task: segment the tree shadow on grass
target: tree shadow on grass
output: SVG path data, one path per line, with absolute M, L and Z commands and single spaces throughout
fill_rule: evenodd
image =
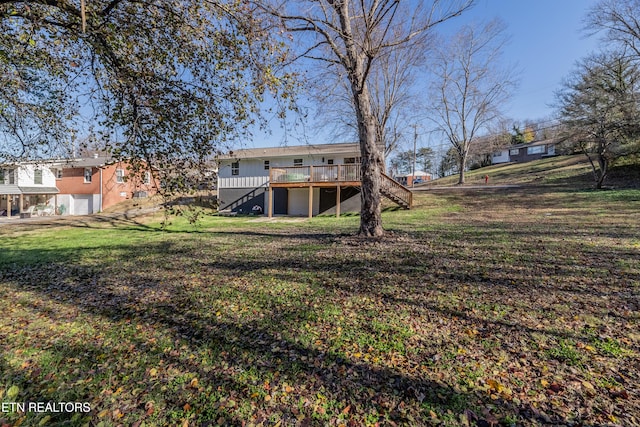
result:
M 61 302 L 65 307 L 80 310 L 82 319 L 100 318 L 111 323 L 114 331 L 100 331 L 99 339 L 76 342 L 44 342 L 39 349 L 48 353 L 58 366 L 57 375 L 52 377 L 47 368 L 11 367 L 3 363 L 2 382 L 18 386 L 21 391 L 20 399 L 34 401 L 94 401 L 92 420 L 99 420 L 98 414 L 105 408 L 117 421 L 120 413 L 128 423 L 143 419 L 156 420 L 149 412 L 149 401 L 176 416 L 195 417 L 200 426 L 208 422 L 227 425 L 243 425 L 245 421 L 261 422 L 277 418 L 286 424 L 323 424 L 342 415 L 348 419 L 347 407 L 376 419 L 403 424 L 420 424 L 426 421 L 414 418 L 431 409 L 444 413 L 449 409 L 464 410 L 472 398 L 446 385 L 391 369 L 346 359 L 334 353 L 300 343 L 285 337 L 292 319 L 304 319 L 312 315 L 309 306 L 302 301 L 273 308 L 267 318 L 238 322 L 228 319 L 221 320 L 203 306 L 194 310 L 184 289 L 174 289 L 170 300 L 150 302 L 145 296 L 164 288 L 163 284 L 150 282 L 148 276 L 128 276 L 129 293 L 119 295 L 100 285 L 101 277 L 95 277 L 94 284 L 83 281 L 41 282 L 29 285 L 13 284 L 17 289 L 37 294 L 41 298 Z M 35 303 L 29 305 L 21 304 L 34 317 L 47 319 L 54 324 L 60 322 L 59 313 Z M 137 327 L 157 329 L 169 340 L 158 343 L 131 334 Z M 70 421 L 74 414 L 55 414 L 52 420 L 57 422 Z M 210 355 L 212 365 L 206 365 L 192 354 Z M 43 414 L 27 414 L 27 419 L 36 422 L 43 418 Z M 123 334 L 122 343 L 104 334 Z M 170 373 L 172 369 L 190 374 L 186 377 Z M 163 373 L 150 373 L 157 366 L 163 367 Z M 137 395 L 126 394 L 133 389 L 142 389 Z M 51 274 L 59 274 L 59 268 L 51 268 Z M 248 406 L 252 409 L 247 414 L 240 412 Z M 268 395 L 274 397 L 271 403 L 264 398 Z M 242 373 L 253 372 L 247 380 Z M 193 411 L 185 409 L 187 402 Z M 42 381 L 46 374 L 50 381 Z
M 326 342 L 334 332 L 318 331 L 316 344 L 303 326 L 320 320 L 323 300 L 331 306 L 341 299 L 376 298 L 413 313 L 428 312 L 448 322 L 465 322 L 505 333 L 542 333 L 558 338 L 587 339 L 579 333 L 538 328 L 471 313 L 466 302 L 434 302 L 466 287 L 488 293 L 495 303 L 508 303 L 500 297 L 513 292 L 522 297 L 538 283 L 534 273 L 542 271 L 534 261 L 518 270 L 522 282 L 513 284 L 513 274 L 501 277 L 502 271 L 484 273 L 477 266 L 487 258 L 477 247 L 457 252 L 427 244 L 438 235 L 421 236 L 396 235 L 395 240 L 367 242 L 348 236 L 307 233 L 292 236 L 282 233 L 246 232 L 241 236 L 261 253 L 250 256 L 239 248 L 223 254 L 201 247 L 192 249 L 183 241 L 113 246 L 118 251 L 121 264 L 106 260 L 85 266 L 77 251 L 58 251 L 56 263 L 36 268 L 11 267 L 0 274 L 0 282 L 22 295 L 21 310 L 52 325 L 65 324 L 64 312 L 79 310 L 78 321 L 92 323 L 98 338 L 75 339 L 62 328 L 54 330 L 70 343 L 60 346 L 51 345 L 50 337 L 34 335 L 59 362 L 60 377 L 42 382 L 45 372 L 34 378 L 18 365 L 3 363 L 1 381 L 19 384 L 25 398 L 55 399 L 68 398 L 61 389 L 86 388 L 76 397 L 94 401 L 93 421 L 98 421 L 103 410 L 114 424 L 141 421 L 164 423 L 193 417 L 199 424 L 216 423 L 239 426 L 243 421 L 322 425 L 339 419 L 413 425 L 435 425 L 447 418 L 453 424 L 465 410 L 487 407 L 534 422 L 538 418 L 535 412 L 505 400 L 494 400 L 477 391 L 463 391 L 454 383 L 432 379 L 439 364 L 428 359 L 441 348 L 418 349 L 409 365 L 396 366 L 349 355 Z M 552 270 L 556 277 L 581 275 L 567 258 Z M 1 344 L 6 352 L 30 345 L 13 338 Z M 567 288 L 567 292 L 594 290 L 602 280 L 587 288 Z M 15 258 L 34 258 L 28 251 L 16 251 Z M 293 291 L 273 289 L 282 284 L 295 284 Z M 595 316 L 610 305 L 591 308 Z M 491 242 L 491 230 L 486 230 L 487 242 Z M 150 401 L 159 408 L 150 412 Z M 609 263 L 616 259 L 615 247 L 612 254 Z M 548 293 L 558 293 L 549 284 Z M 268 239 L 272 246 L 260 247 Z

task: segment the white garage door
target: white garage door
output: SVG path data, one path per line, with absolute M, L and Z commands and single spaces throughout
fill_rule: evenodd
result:
M 74 199 L 73 204 L 73 215 L 86 215 L 92 212 L 92 196 L 88 195 L 76 195 L 72 198 Z

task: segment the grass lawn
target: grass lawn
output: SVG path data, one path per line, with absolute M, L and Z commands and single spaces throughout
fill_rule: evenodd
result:
M 293 222 L 207 216 L 196 230 L 179 218 L 161 232 L 159 216 L 133 220 L 74 219 L 42 225 L 0 226 L 0 404 L 0 425 L 188 426 L 221 425 L 330 425 L 334 426 L 419 425 L 640 425 L 640 190 L 596 191 L 522 190 L 417 194 L 415 210 L 384 212 L 385 238 L 365 240 L 352 236 L 358 225 L 357 216 L 323 217 Z M 16 402 L 88 402 L 90 412 L 23 412 L 6 409 Z
M 592 187 L 594 183 L 591 167 L 586 157 L 581 154 L 552 157 L 530 162 L 499 164 L 465 172 L 465 185 L 485 185 L 485 175 L 489 175 L 489 185 L 518 184 L 541 186 L 551 186 L 571 188 L 584 187 Z M 611 170 L 605 183 L 605 187 L 624 188 L 640 188 L 640 158 L 636 157 L 620 158 Z M 457 185 L 458 180 L 458 174 L 434 180 L 422 185 L 422 187 Z

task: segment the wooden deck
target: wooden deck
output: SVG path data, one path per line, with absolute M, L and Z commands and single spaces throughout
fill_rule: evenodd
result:
M 272 187 L 281 187 L 296 188 L 313 186 L 314 187 L 355 186 L 361 186 L 361 180 L 360 165 L 354 164 L 349 164 L 345 165 L 300 166 L 293 167 L 277 168 L 271 168 L 269 182 Z
M 361 169 L 359 164 L 343 164 L 339 165 L 302 166 L 271 168 L 269 174 L 268 207 L 268 216 L 273 217 L 273 188 L 309 188 L 309 205 L 308 210 L 310 219 L 312 217 L 313 203 L 313 187 L 336 187 L 336 216 L 340 217 L 340 187 L 361 187 Z M 381 177 L 381 194 L 406 209 L 410 209 L 412 204 L 412 191 L 398 183 L 390 177 L 383 173 Z

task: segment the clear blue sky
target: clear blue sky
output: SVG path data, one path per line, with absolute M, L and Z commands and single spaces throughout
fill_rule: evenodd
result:
M 587 9 L 598 0 L 476 0 L 475 6 L 460 17 L 446 23 L 443 29 L 449 32 L 466 23 L 487 21 L 499 16 L 507 25 L 507 32 L 511 40 L 506 47 L 503 56 L 505 63 L 514 65 L 521 71 L 519 84 L 510 103 L 504 109 L 505 115 L 514 121 L 537 120 L 549 118 L 553 113 L 554 92 L 559 88 L 563 79 L 573 71 L 576 61 L 597 50 L 599 43 L 598 37 L 587 37 L 583 30 Z M 289 133 L 286 138 L 277 119 L 271 122 L 271 136 L 256 130 L 254 141 L 245 141 L 244 147 L 259 147 L 284 145 L 299 145 L 307 143 L 327 143 L 334 142 L 329 135 L 322 135 L 306 129 L 306 134 L 299 132 Z M 436 141 L 421 140 L 419 145 L 431 145 Z
M 563 79 L 573 71 L 576 61 L 597 50 L 599 42 L 597 37 L 587 37 L 582 30 L 587 9 L 597 0 L 477 0 L 476 7 L 460 20 L 502 18 L 507 24 L 511 40 L 504 53 L 505 60 L 510 63 L 517 63 L 521 71 L 520 84 L 506 113 L 510 117 L 517 120 L 538 119 L 552 115 L 554 109 L 548 105 L 554 102 L 554 93 L 560 86 Z

